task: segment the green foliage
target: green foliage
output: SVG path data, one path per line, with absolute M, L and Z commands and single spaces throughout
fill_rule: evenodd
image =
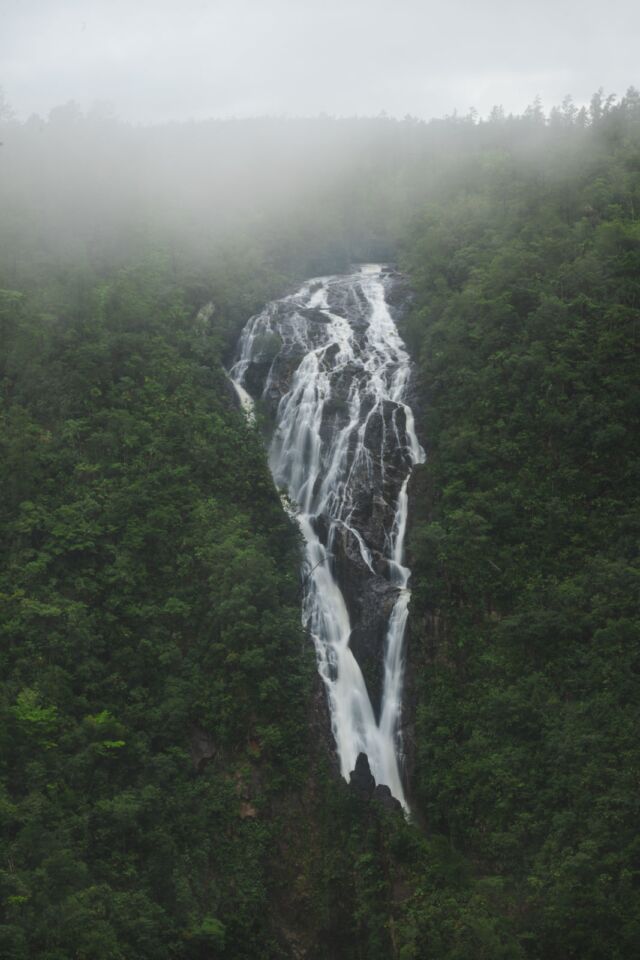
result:
M 411 538 L 413 581 L 412 617 L 417 681 L 416 802 L 430 829 L 441 833 L 468 858 L 480 885 L 499 876 L 505 891 L 485 919 L 474 917 L 485 931 L 510 919 L 527 957 L 628 957 L 637 952 L 640 927 L 637 866 L 638 670 L 640 572 L 638 561 L 640 451 L 638 447 L 640 324 L 639 146 L 635 133 L 636 101 L 617 108 L 595 104 L 591 130 L 566 125 L 562 141 L 549 126 L 545 151 L 522 159 L 513 148 L 468 170 L 466 188 L 433 205 L 417 219 L 403 255 L 417 292 L 406 333 L 418 355 L 428 462 L 416 472 L 413 489 L 415 516 Z M 484 956 L 483 948 L 469 940 L 460 956 Z M 421 918 L 437 909 L 432 901 L 420 907 Z M 445 912 L 435 923 L 441 931 L 449 921 Z M 485 955 L 503 956 L 496 944 Z
M 268 473 L 260 440 L 236 410 L 219 363 L 215 330 L 195 330 L 179 290 L 167 286 L 161 263 L 123 273 L 90 292 L 86 303 L 77 304 L 71 290 L 64 314 L 54 318 L 40 316 L 26 296 L 11 299 L 19 307 L 6 331 L 2 392 L 2 533 L 7 547 L 0 567 L 3 746 L 2 955 L 56 960 L 69 956 L 94 960 L 273 956 L 267 904 L 270 826 L 261 811 L 288 784 L 298 781 L 304 758 L 298 736 L 312 664 L 303 654 L 297 590 L 297 535 L 282 511 Z M 247 794 L 257 820 L 242 820 L 242 796 Z
M 0 755 L 0 955 L 11 960 L 282 960 L 299 955 L 311 960 L 559 960 L 633 957 L 640 947 L 638 889 L 638 377 L 640 286 L 640 96 L 632 89 L 620 102 L 596 93 L 587 111 L 566 100 L 546 120 L 537 101 L 522 116 L 456 117 L 434 122 L 375 120 L 262 121 L 145 129 L 83 116 L 71 105 L 20 125 L 0 106 L 3 146 L 0 186 Z M 340 269 L 351 260 L 394 258 L 399 238 L 416 297 L 403 332 L 419 364 L 415 407 L 429 458 L 412 478 L 412 602 L 407 737 L 415 822 L 352 796 L 328 758 L 322 694 L 299 623 L 298 538 L 273 489 L 260 439 L 238 411 L 222 368 L 248 315 L 295 280 Z M 206 178 L 185 177 L 180 154 L 199 157 Z M 240 155 L 235 191 L 228 190 L 228 159 Z M 266 337 L 261 349 L 267 362 L 278 344 Z

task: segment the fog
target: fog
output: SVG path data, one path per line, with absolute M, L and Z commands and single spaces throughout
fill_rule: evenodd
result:
M 33 264 L 72 264 L 103 273 L 160 249 L 191 263 L 220 261 L 221 245 L 228 251 L 234 244 L 244 262 L 256 252 L 268 251 L 271 269 L 316 272 L 336 268 L 354 256 L 385 255 L 402 220 L 439 168 L 433 152 L 441 141 L 448 143 L 454 130 L 442 137 L 440 129 L 413 121 L 371 120 L 251 120 L 172 123 L 148 127 L 136 126 L 96 113 L 82 114 L 75 104 L 55 108 L 46 121 L 39 118 L 0 121 L 0 267 L 0 285 L 21 286 L 24 270 L 33 271 Z M 424 167 L 425 150 L 434 162 Z
M 268 260 L 268 272 L 294 274 L 336 269 L 353 259 L 392 257 L 409 220 L 433 193 L 464 182 L 479 163 L 502 164 L 507 156 L 531 167 L 550 140 L 555 144 L 554 176 L 566 169 L 561 155 L 570 130 L 572 164 L 581 161 L 576 142 L 633 84 L 640 13 L 630 2 L 613 3 L 605 14 L 589 4 L 540 2 L 535 6 L 497 0 L 480 5 L 456 0 L 444 6 L 410 0 L 312 4 L 290 0 L 220 2 L 0 0 L 0 285 L 17 286 L 44 265 L 73 265 L 101 274 L 160 248 L 177 263 L 218 262 L 235 248 L 240 259 Z
M 547 109 L 570 93 L 578 103 L 585 103 L 599 86 L 619 95 L 637 78 L 640 6 L 632 0 L 615 0 L 604 7 L 593 0 L 484 0 L 450 0 L 446 3 L 423 0 L 268 0 L 0 0 L 0 84 L 18 116 L 47 115 L 50 108 L 73 99 L 86 110 L 96 101 L 109 101 L 120 118 L 144 122 L 191 118 L 268 115 L 313 116 L 323 112 L 338 116 L 390 114 L 401 118 L 407 114 L 427 119 L 474 108 L 484 116 L 495 103 L 519 112 L 538 95 Z
M 84 267 L 101 274 L 161 249 L 187 264 L 210 263 L 235 248 L 239 260 L 268 257 L 268 270 L 301 275 L 337 269 L 353 260 L 394 257 L 398 238 L 431 195 L 461 188 L 488 164 L 509 177 L 540 165 L 544 178 L 572 178 L 576 165 L 585 161 L 579 145 L 593 127 L 640 114 L 640 97 L 633 89 L 620 101 L 597 94 L 586 111 L 567 99 L 546 117 L 539 103 L 532 104 L 519 116 L 496 111 L 485 121 L 472 114 L 427 122 L 411 119 L 266 119 L 191 121 L 144 126 L 124 122 L 97 108 L 84 114 L 73 102 L 52 109 L 46 121 L 35 115 L 24 121 L 11 117 L 6 109 L 0 124 L 0 285 L 17 286 L 41 264 Z

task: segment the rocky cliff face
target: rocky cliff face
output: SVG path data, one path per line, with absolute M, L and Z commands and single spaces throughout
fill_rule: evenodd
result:
M 378 783 L 394 779 L 381 759 L 385 751 L 395 753 L 402 663 L 401 656 L 389 657 L 390 631 L 401 595 L 406 594 L 408 573 L 401 560 L 406 509 L 401 507 L 408 473 L 421 454 L 407 400 L 411 365 L 394 323 L 409 299 L 405 279 L 391 269 L 379 267 L 310 282 L 293 295 L 272 303 L 246 326 L 233 376 L 259 401 L 274 427 L 269 454 L 274 478 L 292 500 L 307 542 L 307 622 L 315 641 L 323 677 L 329 693 L 332 724 L 345 777 L 353 769 L 358 753 L 367 753 Z M 341 741 L 340 723 L 350 728 Z

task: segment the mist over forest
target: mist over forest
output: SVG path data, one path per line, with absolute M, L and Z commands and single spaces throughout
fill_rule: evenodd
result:
M 121 266 L 153 250 L 169 252 L 186 266 L 201 264 L 214 269 L 212 253 L 242 245 L 248 257 L 259 251 L 285 273 L 295 257 L 306 257 L 309 272 L 322 272 L 324 263 L 393 258 L 403 231 L 421 205 L 456 189 L 467 189 L 484 170 L 506 183 L 510 173 L 558 186 L 574 182 L 598 157 L 593 131 L 607 129 L 610 136 L 637 115 L 638 94 L 632 87 L 622 99 L 596 92 L 588 108 L 575 106 L 569 95 L 546 116 L 538 99 L 517 116 L 496 107 L 483 119 L 474 112 L 426 122 L 413 117 L 283 119 L 267 118 L 173 122 L 146 126 L 119 121 L 105 103 L 84 114 L 75 101 L 53 108 L 45 121 L 36 115 L 19 122 L 4 97 L 0 114 L 2 147 L 3 264 L 12 264 L 14 279 L 37 263 L 83 264 L 90 270 Z
M 145 123 L 120 118 L 104 98 L 103 70 L 116 49 L 124 87 L 148 23 L 129 11 L 130 35 L 94 3 L 80 22 L 71 3 L 33 39 L 43 58 L 30 82 L 19 64 L 34 10 L 7 3 L 4 14 L 16 33 L 0 109 L 0 957 L 21 960 L 629 960 L 640 951 L 639 795 L 640 473 L 640 92 L 632 85 L 620 97 L 598 87 L 589 99 L 532 97 L 528 107 L 454 111 L 438 119 L 359 112 L 347 117 L 298 108 L 318 94 L 303 69 L 290 111 L 259 108 L 290 82 L 278 50 L 302 64 L 308 19 L 277 17 L 270 78 L 259 54 L 237 117 L 165 120 L 167 106 L 135 86 Z M 407 38 L 407 70 L 391 40 L 402 35 L 404 6 L 393 24 L 380 88 L 400 101 L 426 68 Z M 384 25 L 354 3 L 335 48 L 342 53 L 361 29 L 376 48 Z M 87 96 L 45 109 L 47 68 L 53 96 L 83 66 Z M 330 3 L 315 25 L 322 42 L 340 31 Z M 196 33 L 161 3 L 157 21 Z M 171 44 L 158 29 L 150 75 Z M 68 75 L 49 48 L 56 36 L 69 56 Z M 363 37 L 353 62 L 371 74 Z M 341 95 L 325 60 L 327 99 Z M 174 95 L 189 102 L 187 67 Z M 459 43 L 474 65 L 466 20 Z M 196 25 L 214 14 L 197 5 Z M 23 108 L 37 99 L 43 116 Z

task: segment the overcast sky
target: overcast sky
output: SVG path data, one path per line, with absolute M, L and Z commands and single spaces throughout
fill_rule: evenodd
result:
M 20 119 L 34 112 L 45 116 L 52 107 L 75 98 L 85 110 L 95 101 L 110 101 L 120 117 L 138 121 L 256 115 L 376 115 L 383 111 L 400 117 L 408 113 L 425 119 L 475 107 L 484 116 L 495 103 L 519 112 L 539 94 L 548 108 L 570 92 L 577 102 L 586 102 L 597 87 L 621 96 L 630 84 L 640 86 L 640 0 L 442 0 L 240 0 L 0 0 L 0 87 Z

